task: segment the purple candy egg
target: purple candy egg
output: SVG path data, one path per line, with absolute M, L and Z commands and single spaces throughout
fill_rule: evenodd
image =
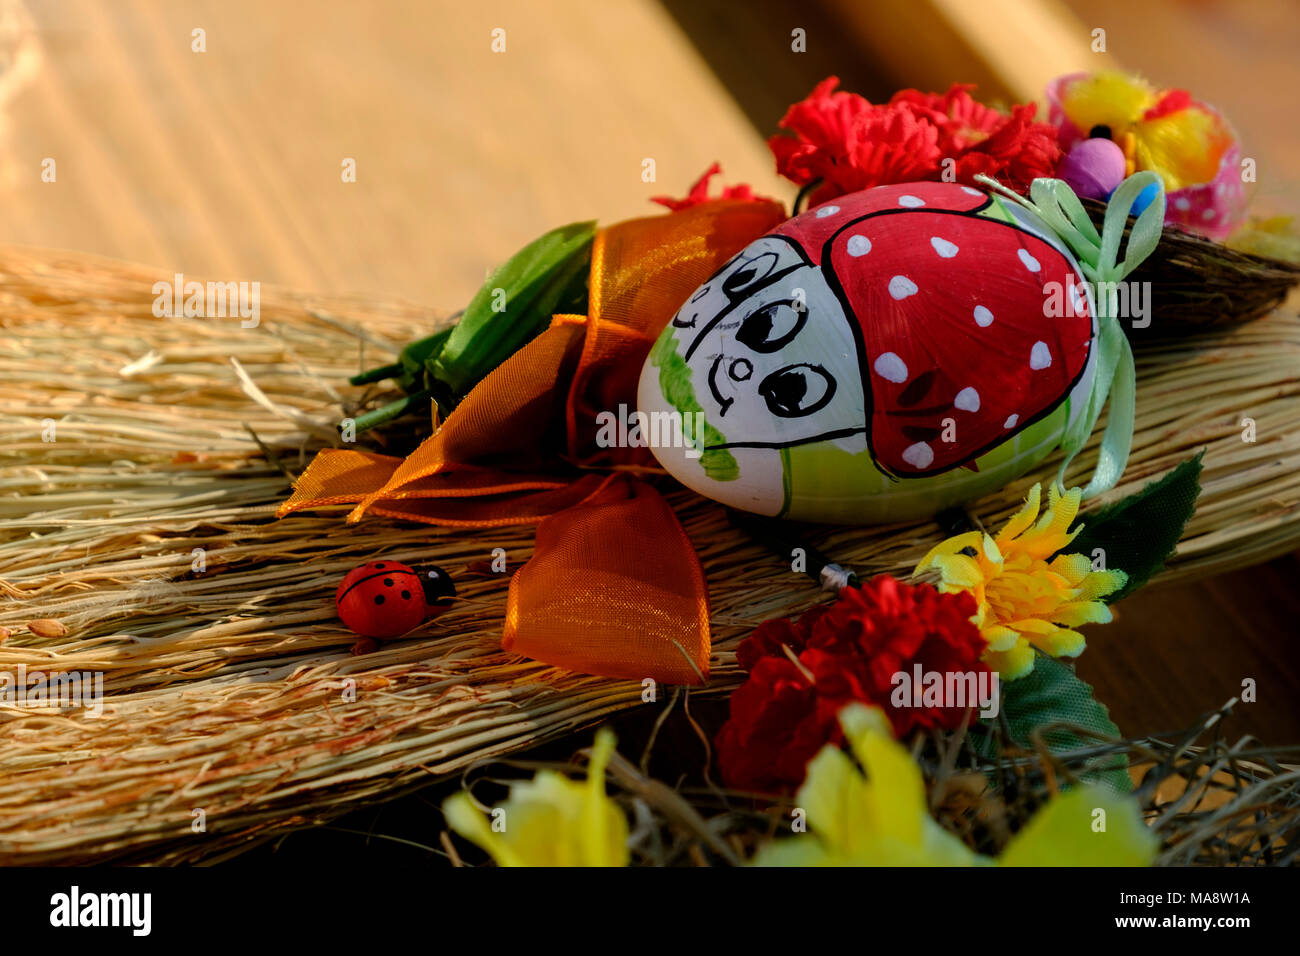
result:
M 1069 151 L 1058 167 L 1057 176 L 1064 181 L 1081 197 L 1101 200 L 1106 198 L 1124 179 L 1126 163 L 1123 151 L 1112 140 L 1100 137 L 1078 141 Z

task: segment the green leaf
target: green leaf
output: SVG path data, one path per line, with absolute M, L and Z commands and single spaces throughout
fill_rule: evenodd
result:
M 1055 659 L 1040 654 L 1036 657 L 1034 670 L 1024 677 L 1004 683 L 1000 717 L 991 718 L 989 722 L 1003 720 L 1013 743 L 1027 750 L 1034 749 L 1032 734 L 1039 728 L 1058 723 L 1070 723 L 1104 735 L 1119 736 L 1119 731 L 1105 706 L 1095 699 L 1092 687 L 1077 677 L 1073 668 Z M 1084 779 L 1098 782 L 1117 792 L 1126 793 L 1132 790 L 1126 760 L 1117 755 L 1097 759 L 1097 766 L 1079 775 Z M 1063 753 L 1095 745 L 1098 741 L 1059 727 L 1042 735 L 1043 741 L 1053 753 Z M 971 745 L 982 757 L 996 758 L 994 737 L 971 734 Z
M 1069 552 L 1091 555 L 1099 548 L 1103 551 L 1106 568 L 1123 570 L 1128 576 L 1126 586 L 1106 598 L 1107 603 L 1112 603 L 1138 589 L 1160 570 L 1177 545 L 1187 522 L 1193 514 L 1200 488 L 1203 452 L 1177 466 L 1159 480 L 1149 484 L 1140 491 L 1082 518 L 1083 529 L 1070 545 Z
M 562 303 L 571 307 L 584 287 L 596 225 L 595 221 L 571 224 L 551 231 L 531 242 L 495 271 L 470 302 L 461 319 L 429 367 L 431 375 L 457 396 L 463 396 L 470 388 L 522 346 L 546 328 L 555 309 Z
M 1151 865 L 1159 846 L 1159 840 L 1144 822 L 1135 800 L 1116 796 L 1099 787 L 1085 786 L 1057 795 L 1016 834 L 997 859 L 1000 866 L 1120 866 L 1139 867 Z

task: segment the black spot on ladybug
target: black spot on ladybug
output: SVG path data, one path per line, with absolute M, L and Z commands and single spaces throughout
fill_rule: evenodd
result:
M 402 590 L 401 593 L 401 597 L 405 600 L 410 600 L 411 595 L 409 590 Z
M 385 578 L 383 582 L 385 586 L 391 587 L 395 584 L 392 578 Z
M 385 567 L 385 563 L 378 563 L 373 566 L 377 569 L 381 569 L 381 570 Z
M 936 371 L 928 370 L 914 378 L 900 394 L 897 399 L 897 404 L 904 407 L 909 407 L 917 404 L 922 401 L 930 390 L 936 377 Z
M 385 601 L 385 597 L 382 595 L 376 595 L 374 598 L 374 603 L 377 605 L 382 605 Z

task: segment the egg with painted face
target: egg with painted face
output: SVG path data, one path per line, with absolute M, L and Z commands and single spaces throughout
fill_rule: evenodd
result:
M 756 513 L 810 521 L 876 523 L 925 516 L 1004 486 L 1045 458 L 1088 404 L 1094 380 L 1096 324 L 1090 288 L 1069 251 L 1036 215 L 972 186 L 932 182 L 884 186 L 837 198 L 787 221 L 734 256 L 684 303 L 658 338 L 641 373 L 637 398 L 653 453 L 665 469 L 687 486 L 721 503 Z

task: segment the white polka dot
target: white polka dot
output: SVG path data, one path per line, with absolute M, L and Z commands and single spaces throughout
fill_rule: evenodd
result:
M 908 447 L 902 453 L 901 457 L 907 463 L 918 469 L 924 469 L 933 462 L 934 456 L 931 446 L 921 441 Z
M 1212 220 L 1216 217 L 1217 214 L 1215 209 L 1211 208 L 1206 208 L 1202 214 L 1202 218 L 1207 221 Z
M 878 357 L 873 366 L 877 374 L 889 381 L 900 384 L 908 378 L 908 369 L 903 360 L 895 352 L 885 352 Z
M 896 300 L 902 300 L 914 294 L 918 291 L 917 285 L 908 278 L 901 275 L 897 275 L 891 278 L 888 286 L 890 295 Z
M 952 258 L 957 255 L 959 248 L 953 243 L 947 240 L 937 237 L 932 237 L 930 243 L 939 256 L 945 258 Z
M 921 199 L 909 194 L 899 196 L 898 205 L 908 208 L 916 208 L 924 206 L 925 202 Z
M 1021 248 L 1017 252 L 1018 257 L 1024 266 L 1030 271 L 1035 273 L 1041 270 L 1041 263 L 1025 249 Z
M 1030 358 L 1030 368 L 1034 370 L 1041 370 L 1049 367 L 1052 363 L 1052 357 L 1046 342 L 1038 341 L 1032 346 Z
M 1018 414 L 1012 414 L 1004 421 L 1004 428 L 1008 429 L 1013 428 L 1017 425 L 1019 418 Z
M 982 305 L 977 305 L 974 309 L 973 315 L 976 322 L 980 327 L 987 327 L 992 324 L 994 317 L 991 311 Z
M 866 236 L 860 235 L 854 235 L 849 237 L 846 248 L 849 255 L 853 257 L 859 257 L 868 253 L 872 247 L 870 240 Z
M 976 389 L 972 387 L 965 387 L 958 392 L 954 399 L 954 406 L 959 409 L 971 412 L 977 412 L 980 407 L 980 397 Z
M 1188 198 L 1184 197 L 1181 197 L 1175 200 L 1175 207 L 1181 211 L 1189 211 L 1191 204 Z
M 840 207 L 836 205 L 825 205 L 818 208 L 815 212 L 815 216 L 818 218 L 825 218 L 839 212 L 840 211 Z
M 973 196 L 981 196 L 985 195 L 979 190 L 968 186 L 962 186 L 961 188 L 963 192 Z

